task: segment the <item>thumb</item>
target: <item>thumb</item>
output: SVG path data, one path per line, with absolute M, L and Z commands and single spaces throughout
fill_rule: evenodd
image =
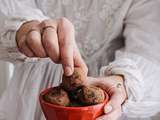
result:
M 104 108 L 104 112 L 107 114 L 108 113 L 113 112 L 121 107 L 121 105 L 124 101 L 125 100 L 121 98 L 123 98 L 121 94 L 122 93 L 116 92 L 115 94 L 114 92 L 110 99 L 110 101 L 106 104 Z
M 104 107 L 104 112 L 105 114 L 109 113 L 113 110 L 113 106 L 111 102 L 108 102 Z
M 121 115 L 121 105 L 119 101 L 117 101 L 119 100 L 115 98 L 117 97 L 111 97 L 110 101 L 105 105 L 104 110 L 105 115 L 103 115 L 96 119 L 97 120 L 117 120 Z

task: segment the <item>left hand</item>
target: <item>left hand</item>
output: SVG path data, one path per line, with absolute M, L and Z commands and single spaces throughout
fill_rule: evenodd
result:
M 103 115 L 96 119 L 97 120 L 117 120 L 121 115 L 122 110 L 121 105 L 123 104 L 127 97 L 125 88 L 124 83 L 124 82 L 123 78 L 124 77 L 116 75 L 118 76 L 112 76 L 101 78 L 95 78 L 89 77 L 88 79 L 88 83 L 92 85 L 94 85 L 100 87 L 106 91 L 110 98 L 108 103 L 105 105 L 104 110 L 105 115 Z

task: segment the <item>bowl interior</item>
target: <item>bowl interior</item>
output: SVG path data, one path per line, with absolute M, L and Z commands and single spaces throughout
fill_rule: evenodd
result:
M 71 109 L 74 110 L 80 110 L 85 109 L 83 110 L 88 109 L 90 109 L 95 108 L 104 104 L 106 104 L 109 98 L 108 94 L 104 91 L 105 95 L 105 100 L 101 103 L 93 105 L 87 106 L 77 106 L 79 107 L 75 106 L 77 107 L 71 106 L 66 106 L 68 107 L 64 106 L 61 106 L 53 104 L 50 103 L 44 100 L 44 95 L 48 93 L 52 88 L 53 90 L 53 87 L 52 87 L 50 88 L 49 88 L 45 90 L 40 93 L 40 103 L 43 104 L 44 104 L 50 107 L 62 109 L 71 110 Z

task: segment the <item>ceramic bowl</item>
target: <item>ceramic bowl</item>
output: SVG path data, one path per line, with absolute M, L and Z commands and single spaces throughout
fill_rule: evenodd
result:
M 104 106 L 108 101 L 109 98 L 106 92 L 105 93 L 105 99 L 102 103 L 94 105 L 81 107 L 68 107 L 60 106 L 49 103 L 44 100 L 44 95 L 48 93 L 51 89 L 53 89 L 54 88 L 50 88 L 45 90 L 40 93 L 40 97 L 39 98 L 42 109 L 47 120 L 94 120 L 98 117 L 102 115 L 104 112 L 103 113 Z

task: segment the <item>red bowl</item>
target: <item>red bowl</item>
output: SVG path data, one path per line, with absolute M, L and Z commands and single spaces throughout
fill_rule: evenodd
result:
M 47 93 L 52 89 L 54 88 L 50 88 L 48 89 L 47 89 L 41 92 L 40 97 L 39 96 L 41 106 L 45 116 L 47 120 L 94 120 L 98 117 L 102 115 L 104 110 L 103 111 L 104 106 L 108 101 L 109 98 L 106 92 L 105 93 L 105 97 L 106 97 L 104 101 L 102 103 L 94 105 L 81 107 L 68 107 L 60 106 L 49 103 L 44 100 L 43 96 Z

